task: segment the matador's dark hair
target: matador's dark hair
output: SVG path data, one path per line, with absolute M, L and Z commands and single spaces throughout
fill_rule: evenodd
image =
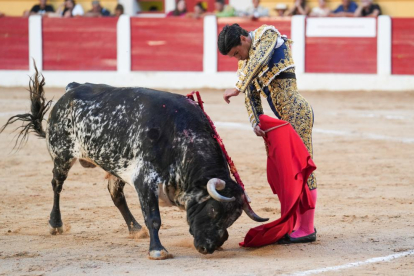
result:
M 227 25 L 223 28 L 218 37 L 218 48 L 221 54 L 226 55 L 227 55 L 230 50 L 234 47 L 241 45 L 241 41 L 240 37 L 241 35 L 246 36 L 248 36 L 248 32 L 242 28 L 237 24 L 230 25 L 232 26 Z

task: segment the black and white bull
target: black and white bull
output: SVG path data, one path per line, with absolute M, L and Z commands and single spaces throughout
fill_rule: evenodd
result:
M 200 108 L 192 101 L 181 95 L 142 88 L 116 88 L 105 85 L 72 83 L 67 86 L 65 94 L 56 102 L 49 115 L 45 131 L 41 123 L 50 103 L 45 101 L 43 88 L 44 78 L 40 82 L 37 71 L 30 87 L 31 99 L 31 114 L 13 115 L 1 131 L 9 124 L 19 120 L 26 122 L 20 134 L 24 140 L 29 131 L 33 131 L 39 136 L 45 138 L 48 150 L 54 163 L 52 184 L 54 193 L 54 202 L 49 221 L 52 235 L 63 231 L 59 202 L 63 184 L 73 163 L 78 159 L 84 167 L 99 166 L 111 175 L 108 185 L 108 189 L 115 205 L 121 213 L 125 220 L 130 232 L 140 231 L 141 227 L 129 210 L 123 192 L 125 183 L 132 185 L 138 193 L 142 211 L 150 236 L 149 258 L 162 259 L 170 256 L 161 244 L 158 234 L 161 224 L 159 208 L 159 199 L 186 211 L 190 232 L 194 237 L 194 246 L 202 254 L 212 253 L 228 239 L 228 233 L 226 229 L 232 225 L 244 210 L 255 221 L 266 221 L 254 213 L 247 202 L 242 188 L 231 178 L 225 158 L 217 141 L 212 137 L 213 131 L 207 119 Z

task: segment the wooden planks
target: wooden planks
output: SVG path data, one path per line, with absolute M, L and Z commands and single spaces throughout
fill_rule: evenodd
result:
M 43 18 L 42 24 L 43 26 L 43 70 L 50 70 L 117 70 L 117 47 L 116 26 L 118 18 Z
M 131 66 L 133 71 L 203 71 L 203 19 L 198 20 L 186 18 L 131 18 Z
M 0 70 L 29 70 L 29 53 L 28 30 L 28 18 L 14 17 L 2 17 L 0 20 Z
M 392 21 L 392 74 L 407 75 L 414 75 L 414 18 L 393 18 Z
M 360 73 L 375 74 L 377 71 L 377 38 L 353 37 L 354 38 L 334 37 L 306 37 L 305 56 L 306 54 L 305 69 L 305 73 Z

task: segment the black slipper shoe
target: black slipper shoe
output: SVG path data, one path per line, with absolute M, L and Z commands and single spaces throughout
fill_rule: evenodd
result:
M 316 240 L 316 230 L 315 228 L 315 232 L 309 235 L 297 238 L 295 238 L 289 237 L 290 244 L 291 243 L 306 243 L 315 242 Z
M 281 238 L 281 239 L 277 241 L 277 244 L 290 244 L 291 242 L 290 243 L 290 238 L 289 234 L 286 234 L 286 235 Z

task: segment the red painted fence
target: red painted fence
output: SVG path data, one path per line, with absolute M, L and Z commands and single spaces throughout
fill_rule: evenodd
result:
M 116 28 L 118 18 L 42 18 L 43 52 L 43 70 L 117 70 L 117 39 Z
M 218 21 L 218 35 L 225 25 L 230 25 L 236 23 L 240 25 L 243 28 L 248 31 L 252 31 L 263 25 L 263 24 L 272 25 L 276 27 L 282 35 L 287 35 L 289 39 L 291 36 L 291 22 L 290 18 L 284 19 L 273 19 L 275 20 L 267 19 L 262 19 L 253 21 L 248 19 L 234 18 L 219 18 Z M 229 58 L 231 57 L 221 55 L 218 51 L 218 64 L 217 64 L 219 72 L 226 71 L 230 71 L 237 72 L 237 60 L 234 58 Z
M 414 18 L 393 18 L 392 21 L 392 74 L 399 74 L 414 75 Z
M 310 73 L 365 73 L 376 74 L 377 70 L 377 38 L 360 38 L 356 37 L 350 38 L 334 37 L 336 38 L 320 37 L 306 37 L 305 52 L 306 59 L 305 62 L 305 72 Z
M 69 19 L 55 18 L 43 18 L 43 70 L 79 70 L 83 71 L 98 70 L 117 70 L 117 51 L 116 30 L 117 18 L 73 18 Z M 131 63 L 133 71 L 203 71 L 203 20 L 196 20 L 185 18 L 131 18 Z M 306 52 L 305 71 L 309 73 L 370 73 L 375 74 L 377 70 L 377 38 L 344 38 L 306 37 Z M 29 70 L 28 18 L 2 17 L 0 21 L 0 70 Z M 392 18 L 392 74 L 401 74 L 414 75 L 414 18 Z M 291 37 L 291 19 L 276 20 L 266 19 L 254 21 L 238 18 L 224 18 L 218 20 L 218 33 L 227 24 L 237 23 L 247 30 L 253 30 L 264 24 L 273 25 L 283 34 Z M 237 71 L 237 61 L 218 53 L 218 71 Z
M 197 20 L 186 18 L 131 18 L 131 66 L 133 71 L 203 71 L 203 19 Z
M 29 56 L 28 33 L 28 18 L 8 17 L 2 17 L 0 20 L 0 69 L 5 70 L 29 70 Z

